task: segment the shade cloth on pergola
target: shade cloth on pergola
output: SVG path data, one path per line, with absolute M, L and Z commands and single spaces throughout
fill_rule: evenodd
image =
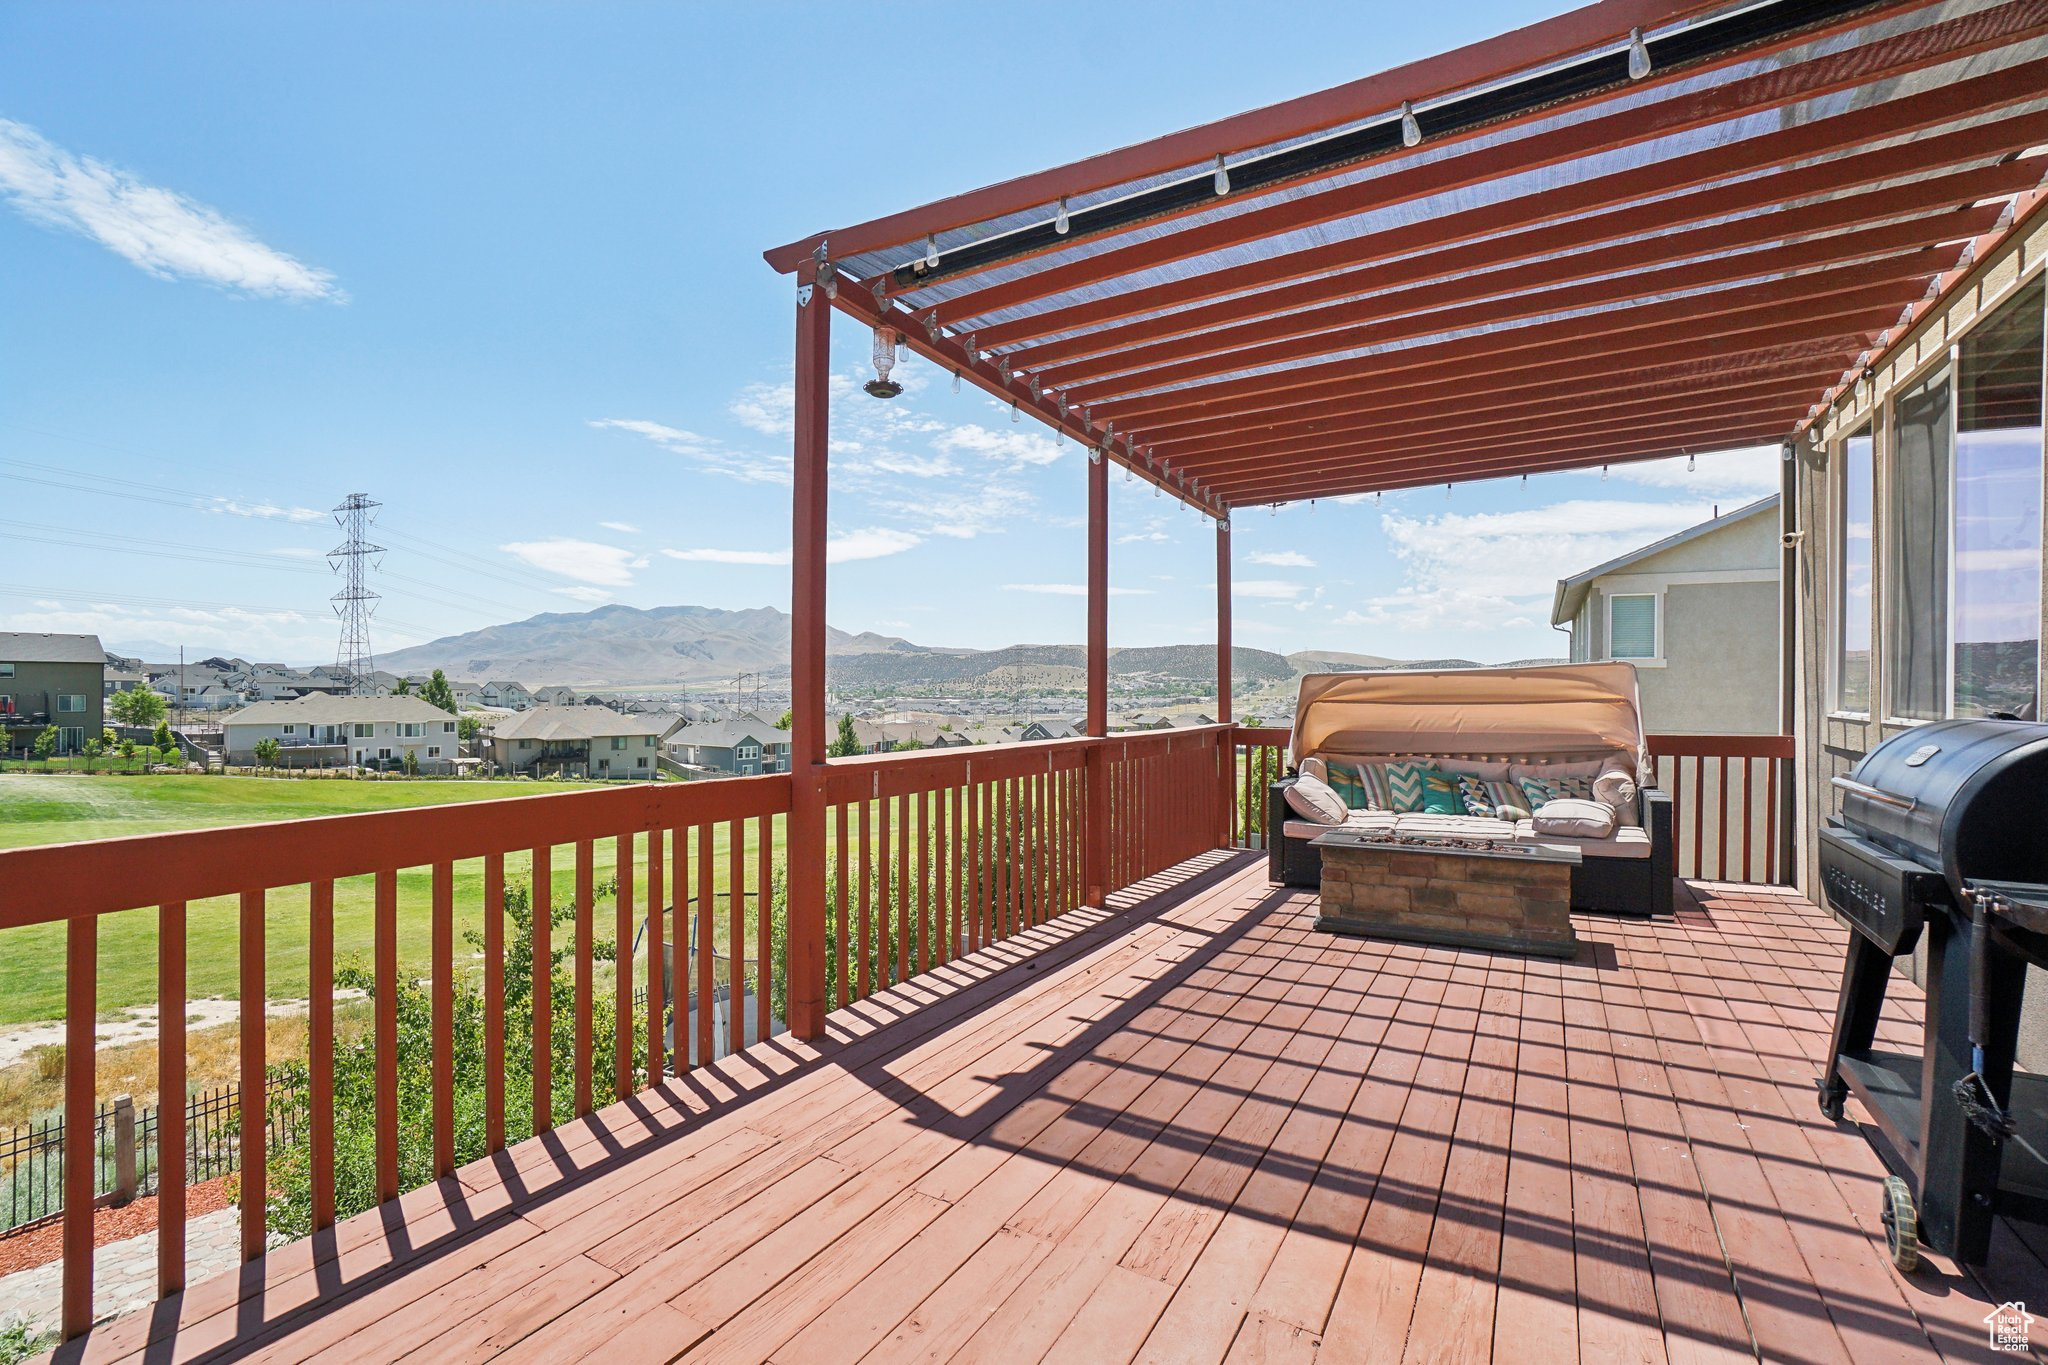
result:
M 1215 514 L 1238 506 L 1739 448 L 1791 438 L 1943 282 L 2038 205 L 2048 142 L 2048 0 L 1767 0 L 1743 5 L 1609 0 L 1461 50 L 1299 99 L 770 250 L 769 262 L 828 288 L 841 312 L 901 329 L 905 344 Z

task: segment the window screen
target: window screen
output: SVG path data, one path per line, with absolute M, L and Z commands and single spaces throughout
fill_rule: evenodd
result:
M 1846 439 L 1843 448 L 1842 502 L 1838 522 L 1836 597 L 1837 641 L 1834 710 L 1863 713 L 1870 710 L 1874 496 L 1873 439 L 1871 427 L 1867 426 Z
M 1895 402 L 1889 526 L 1894 568 L 1889 596 L 1891 710 L 1896 716 L 1931 720 L 1945 715 L 1950 506 L 1950 382 L 1944 373 L 1909 391 Z
M 1610 599 L 1610 657 L 1616 659 L 1640 659 L 1656 657 L 1656 599 L 1653 594 L 1615 596 Z

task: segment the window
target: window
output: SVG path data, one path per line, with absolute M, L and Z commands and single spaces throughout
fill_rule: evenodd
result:
M 648 765 L 647 759 L 644 755 L 636 757 L 635 764 L 636 768 L 645 769 Z
M 1609 599 L 1609 657 L 1618 660 L 1658 658 L 1658 600 L 1655 594 L 1612 595 Z
M 1847 438 L 1842 447 L 1841 502 L 1837 525 L 1835 592 L 1836 649 L 1834 662 L 1832 710 L 1867 714 L 1871 706 L 1871 662 L 1873 530 L 1874 522 L 1874 446 L 1872 426 L 1867 425 Z
M 15 675 L 15 664 L 11 662 L 0 662 L 0 678 L 13 678 Z
M 393 753 L 389 747 L 379 748 L 379 759 L 383 761 L 389 761 Z
M 60 713 L 82 713 L 85 709 L 85 698 L 83 694 L 59 694 L 56 699 L 56 710 Z
M 282 727 L 283 733 L 288 736 L 295 734 L 295 725 L 288 724 Z
M 610 747 L 616 751 L 623 751 L 627 746 L 627 738 L 623 736 L 616 736 L 611 738 L 610 743 Z
M 366 723 L 354 723 L 353 728 L 353 738 L 369 738 L 374 737 L 374 725 Z
M 426 723 L 413 722 L 399 724 L 398 731 L 400 737 L 409 738 L 419 738 L 424 737 L 426 730 Z
M 456 732 L 457 728 L 457 723 L 452 721 L 442 723 L 442 732 L 445 734 L 451 734 Z
M 520 739 L 518 742 L 519 749 L 523 751 L 530 750 L 533 742 L 529 739 Z
M 1954 375 L 1938 374 L 1896 401 L 1893 420 L 1896 437 L 1888 526 L 1892 568 L 1887 589 L 1891 712 L 1906 720 L 2008 714 L 2033 719 L 2038 709 L 2042 552 L 2043 310 L 2048 288 L 2038 276 L 1962 339 Z
M 427 756 L 430 758 L 439 758 L 441 755 L 441 750 L 439 746 L 429 746 L 427 750 Z
M 741 744 L 737 750 L 737 757 L 744 760 L 754 760 L 760 757 L 760 746 L 753 744 Z
M 2043 424 L 2044 277 L 2037 276 L 1962 340 L 1959 356 L 1954 484 L 1954 556 L 1951 714 L 1959 716 L 2012 715 L 2031 720 L 2037 711 L 2041 617 Z
M 85 730 L 81 727 L 64 727 L 59 730 L 59 752 L 70 753 L 82 752 L 84 745 Z

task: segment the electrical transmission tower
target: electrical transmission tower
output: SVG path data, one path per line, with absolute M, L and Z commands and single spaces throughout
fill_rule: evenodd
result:
M 369 542 L 366 534 L 374 519 L 373 510 L 382 505 L 363 493 L 352 493 L 333 511 L 335 519 L 346 535 L 344 542 L 328 554 L 331 569 L 345 575 L 346 587 L 331 598 L 342 624 L 336 662 L 348 675 L 351 693 L 361 695 L 371 690 L 370 675 L 374 668 L 368 625 L 380 595 L 366 588 L 366 560 L 384 552 L 384 547 Z

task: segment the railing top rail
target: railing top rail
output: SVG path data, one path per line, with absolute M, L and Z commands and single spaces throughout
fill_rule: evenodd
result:
M 1724 734 L 1649 734 L 1644 737 L 1651 756 L 1671 756 L 1792 758 L 1795 754 L 1794 737 L 1789 735 Z
M 692 783 L 635 784 L 606 790 L 557 793 L 0 850 L 0 929 L 406 868 L 631 833 L 785 813 L 791 805 L 791 779 L 785 774 Z
M 927 749 L 832 758 L 826 763 L 826 797 L 833 802 L 853 801 L 1079 767 L 1090 750 L 1099 748 L 1122 753 L 1170 750 L 1178 745 L 1193 743 L 1212 745 L 1236 727 L 1218 724 L 1151 731 L 1128 731 L 1106 736 Z
M 1234 727 L 1240 744 L 1286 745 L 1291 739 L 1291 726 L 1252 726 L 1240 725 Z

